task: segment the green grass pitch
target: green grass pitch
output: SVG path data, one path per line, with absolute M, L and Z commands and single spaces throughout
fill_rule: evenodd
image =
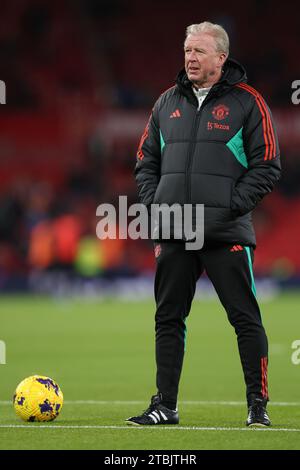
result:
M 173 427 L 144 427 L 138 428 L 126 426 L 124 419 L 147 408 L 150 397 L 155 393 L 154 326 L 154 302 L 121 302 L 114 299 L 102 301 L 96 300 L 52 299 L 40 297 L 0 297 L 1 339 L 6 345 L 6 365 L 0 365 L 0 449 L 110 449 L 114 450 L 147 449 L 300 449 L 300 366 L 292 364 L 292 341 L 300 339 L 299 294 L 284 294 L 269 302 L 261 302 L 262 313 L 270 344 L 269 385 L 271 400 L 269 410 L 273 425 L 271 430 L 250 430 L 245 427 L 246 411 L 244 386 L 235 335 L 218 300 L 194 301 L 191 313 L 187 321 L 187 335 L 186 352 L 179 396 L 180 425 Z M 47 375 L 58 381 L 63 391 L 65 402 L 61 415 L 53 423 L 25 423 L 16 417 L 11 401 L 16 386 L 24 378 L 33 374 Z

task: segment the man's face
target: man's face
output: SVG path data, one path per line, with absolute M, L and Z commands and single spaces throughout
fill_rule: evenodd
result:
M 189 80 L 199 87 L 210 87 L 219 80 L 222 67 L 226 59 L 226 53 L 221 53 L 216 51 L 216 45 L 214 37 L 207 33 L 198 33 L 190 35 L 186 38 L 184 46 L 185 56 L 185 69 Z

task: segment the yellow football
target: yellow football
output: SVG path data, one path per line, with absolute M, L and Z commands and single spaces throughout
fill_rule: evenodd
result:
M 48 377 L 39 375 L 34 375 L 24 379 L 17 387 L 13 398 L 13 402 L 16 413 L 22 420 L 31 422 L 38 421 L 52 421 L 60 414 L 63 404 L 63 394 L 58 384 L 52 379 Z

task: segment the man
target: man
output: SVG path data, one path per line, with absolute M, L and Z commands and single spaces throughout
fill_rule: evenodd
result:
M 155 105 L 140 144 L 137 155 L 136 176 L 140 200 L 148 207 L 153 203 L 204 205 L 204 247 L 196 251 L 186 250 L 185 243 L 171 240 L 155 244 L 157 266 L 155 282 L 156 314 L 156 331 L 157 395 L 152 397 L 149 408 L 140 415 L 128 419 L 126 423 L 136 425 L 177 424 L 179 420 L 177 406 L 178 388 L 184 355 L 185 321 L 191 307 L 197 280 L 205 270 L 213 284 L 237 335 L 238 346 L 245 380 L 248 409 L 247 426 L 270 426 L 270 421 L 265 408 L 269 399 L 267 382 L 268 344 L 257 302 L 252 268 L 253 254 L 256 242 L 250 213 L 265 195 L 270 192 L 280 176 L 280 166 L 278 142 L 271 114 L 261 95 L 246 83 L 246 72 L 239 63 L 229 58 L 229 42 L 227 34 L 221 26 L 205 22 L 187 27 L 185 43 L 185 68 L 178 75 L 176 85 L 161 95 Z

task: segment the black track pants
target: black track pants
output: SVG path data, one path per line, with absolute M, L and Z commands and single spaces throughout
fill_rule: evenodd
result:
M 156 325 L 156 340 L 157 390 L 163 394 L 164 400 L 177 401 L 178 388 L 183 361 L 186 326 L 185 320 L 189 313 L 194 295 L 197 280 L 205 270 L 213 284 L 221 302 L 225 309 L 229 320 L 236 332 L 240 357 L 245 379 L 247 398 L 252 394 L 268 399 L 267 380 L 268 344 L 255 294 L 255 288 L 252 269 L 253 255 L 253 248 L 239 246 L 225 246 L 195 251 L 186 251 L 184 243 L 163 242 L 155 245 L 155 250 L 157 265 L 155 281 L 155 296 L 157 308 L 155 317 Z

